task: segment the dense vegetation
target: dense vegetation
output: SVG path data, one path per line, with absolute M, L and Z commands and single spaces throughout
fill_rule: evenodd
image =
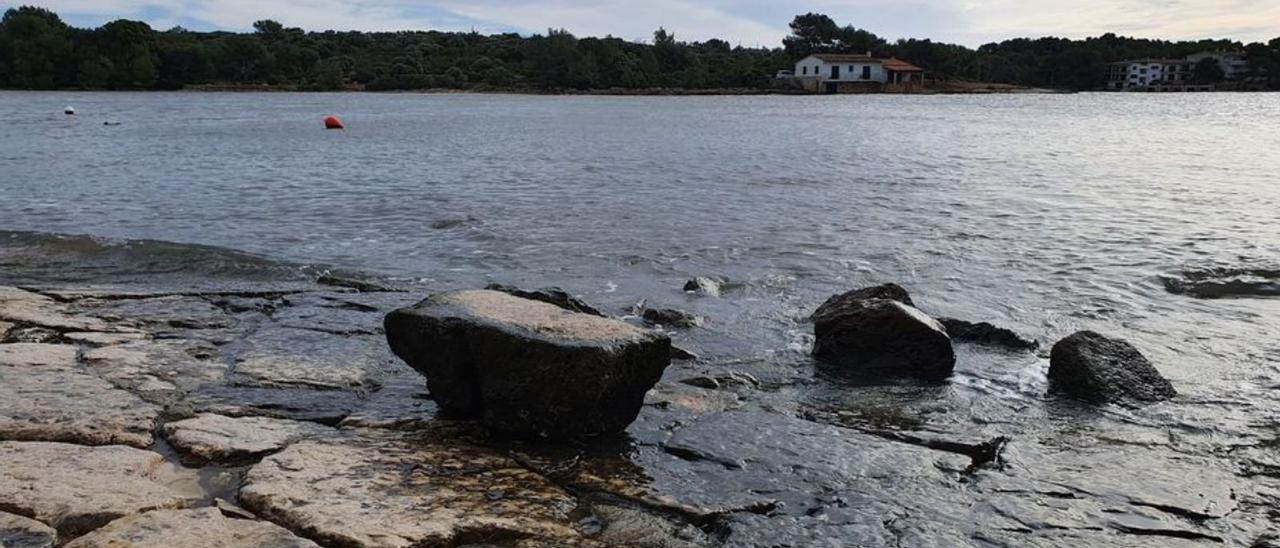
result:
M 1009 40 L 973 48 L 914 39 L 889 42 L 865 30 L 838 25 L 826 15 L 812 14 L 797 16 L 781 49 L 733 47 L 726 41 L 682 42 L 660 28 L 649 45 L 615 38 L 578 38 L 561 29 L 533 36 L 438 32 L 307 32 L 267 20 L 254 24 L 255 33 L 194 32 L 178 28 L 160 32 L 139 21 L 116 20 L 94 30 L 69 27 L 53 12 L 32 6 L 8 10 L 0 22 L 0 88 L 177 89 L 192 85 L 267 85 L 319 91 L 360 87 L 372 90 L 447 88 L 548 89 L 657 88 L 711 89 L 720 88 L 766 88 L 777 70 L 790 69 L 796 59 L 813 52 L 867 52 L 906 59 L 929 70 L 931 77 L 1074 89 L 1101 88 L 1107 62 L 1136 57 L 1181 57 L 1201 50 L 1246 49 L 1256 78 L 1266 78 L 1280 90 L 1280 37 L 1267 44 L 1244 44 L 1228 41 L 1173 42 L 1125 38 L 1109 34 L 1081 41 L 1053 38 Z

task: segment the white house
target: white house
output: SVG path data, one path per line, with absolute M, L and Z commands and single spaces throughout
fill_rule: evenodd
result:
M 1240 80 L 1248 73 L 1249 64 L 1246 56 L 1243 52 L 1225 51 L 1207 51 L 1187 56 L 1187 60 L 1193 67 L 1205 59 L 1214 59 L 1222 70 L 1226 80 Z
M 1114 90 L 1143 90 L 1169 84 L 1178 85 L 1189 83 L 1192 78 L 1191 64 L 1187 60 L 1179 59 L 1138 59 L 1112 63 L 1108 64 L 1107 87 Z
M 812 54 L 797 62 L 792 76 L 807 90 L 820 93 L 834 93 L 868 91 L 910 91 L 922 83 L 924 70 L 909 63 L 895 58 L 881 59 L 872 57 L 869 53 L 864 55 L 850 54 L 823 54 Z

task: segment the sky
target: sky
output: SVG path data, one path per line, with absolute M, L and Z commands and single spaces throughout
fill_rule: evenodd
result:
M 253 20 L 268 19 L 309 30 L 451 30 L 493 32 L 543 33 L 549 28 L 564 28 L 579 36 L 613 36 L 637 41 L 648 40 L 659 26 L 674 32 L 679 40 L 691 41 L 718 38 L 743 46 L 778 46 L 788 31 L 787 25 L 795 15 L 812 11 L 829 15 L 842 25 L 851 24 L 890 39 L 916 37 L 975 46 L 1008 38 L 1052 36 L 1083 38 L 1108 32 L 1148 38 L 1175 39 L 1230 38 L 1247 42 L 1266 41 L 1280 36 L 1280 0 L 647 0 L 27 0 L 23 2 L 0 0 L 0 8 L 23 4 L 36 5 L 56 11 L 71 25 L 93 27 L 118 18 L 140 19 L 161 30 L 178 25 L 194 30 L 250 30 Z

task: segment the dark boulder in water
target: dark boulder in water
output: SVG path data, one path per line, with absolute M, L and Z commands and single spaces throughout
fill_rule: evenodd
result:
M 915 305 L 907 291 L 898 284 L 889 283 L 876 286 L 858 289 L 829 298 L 819 309 L 815 316 L 830 306 L 837 306 L 841 303 L 859 300 L 872 299 L 885 299 L 899 302 L 906 305 L 914 307 Z
M 643 319 L 651 324 L 680 328 L 691 328 L 701 326 L 704 320 L 701 317 L 674 309 L 645 309 L 641 315 Z
M 486 287 L 487 290 L 501 292 L 518 297 L 547 303 L 569 311 L 587 314 L 602 317 L 608 317 L 604 313 L 580 299 L 557 287 L 546 288 L 530 291 L 511 286 L 497 284 L 493 284 Z
M 718 297 L 721 295 L 722 287 L 725 281 L 708 277 L 697 277 L 686 282 L 683 288 L 685 292 L 695 293 L 703 296 Z
M 646 392 L 655 385 L 670 362 L 671 344 L 668 337 L 615 320 L 564 310 L 549 304 L 488 290 L 447 293 L 434 296 L 414 306 L 391 312 L 383 323 L 393 352 L 427 378 L 429 392 L 445 413 L 454 417 L 478 419 L 494 430 L 516 436 L 561 439 L 598 436 L 622 431 L 638 416 Z
M 1098 403 L 1148 403 L 1172 399 L 1177 391 L 1138 350 L 1126 341 L 1108 338 L 1095 332 L 1084 331 L 1072 335 L 1055 344 L 1051 353 L 1051 362 L 1048 376 L 1052 389 L 1077 399 Z
M 1182 271 L 1176 276 L 1166 276 L 1161 279 L 1168 292 L 1199 298 L 1210 299 L 1236 297 L 1271 297 L 1280 296 L 1280 268 L 1248 268 L 1233 267 Z
M 818 360 L 845 368 L 854 373 L 866 373 L 938 379 L 946 378 L 954 370 L 955 356 L 951 341 L 943 325 L 902 300 L 910 300 L 905 291 L 894 284 L 850 292 L 831 298 L 811 316 L 816 337 L 813 354 Z
M 950 318 L 940 318 L 938 322 L 942 323 L 953 340 L 1017 350 L 1024 350 L 1033 351 L 1039 349 L 1039 342 L 1027 339 L 1010 330 L 998 327 L 986 322 L 976 323 Z

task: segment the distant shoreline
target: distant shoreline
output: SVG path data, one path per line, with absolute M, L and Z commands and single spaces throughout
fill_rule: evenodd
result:
M 611 88 L 580 90 L 574 89 L 511 88 L 481 87 L 467 89 L 449 88 L 432 88 L 413 90 L 369 90 L 362 86 L 349 86 L 343 89 L 329 90 L 308 89 L 290 86 L 229 84 L 188 85 L 179 89 L 53 89 L 45 90 L 10 88 L 0 88 L 5 91 L 87 92 L 100 93 L 129 92 L 260 93 L 349 93 L 447 95 L 454 94 L 576 96 L 767 96 L 771 95 L 794 96 L 817 96 L 824 95 L 795 89 L 768 88 L 722 88 L 700 89 L 674 88 Z M 978 95 L 1001 94 L 1070 94 L 1076 91 L 1026 87 L 1007 84 L 951 82 L 944 85 L 932 87 L 910 93 L 883 93 L 877 92 L 861 93 L 855 95 Z

